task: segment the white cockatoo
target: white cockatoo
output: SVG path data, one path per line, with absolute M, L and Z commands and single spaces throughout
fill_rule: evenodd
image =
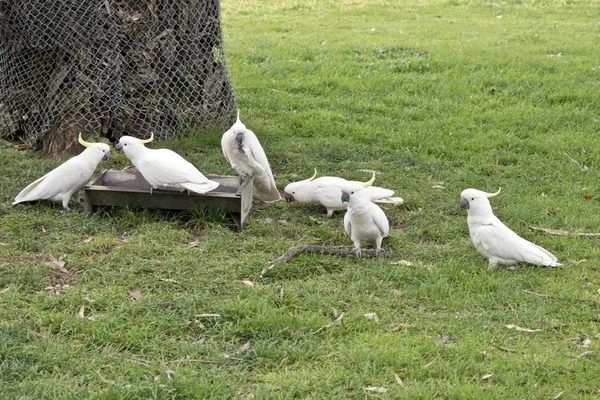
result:
M 363 188 L 371 201 L 379 203 L 388 203 L 398 205 L 403 203 L 402 197 L 390 197 L 394 194 L 393 190 L 372 186 L 371 185 L 375 179 L 375 173 L 370 181 L 366 182 L 350 181 L 342 178 L 327 176 L 316 178 L 317 172 L 315 168 L 315 173 L 311 178 L 301 181 L 289 183 L 284 189 L 286 201 L 291 202 L 296 201 L 302 203 L 318 203 L 326 207 L 327 211 L 327 217 L 331 217 L 334 211 L 347 209 L 347 204 L 341 202 L 342 188 L 349 189 L 353 188 L 357 190 Z
M 257 192 L 265 202 L 274 202 L 282 198 L 276 186 L 274 178 L 266 155 L 256 135 L 240 121 L 238 108 L 237 119 L 230 129 L 223 134 L 221 144 L 224 155 L 226 159 L 237 172 L 241 179 L 246 176 L 252 176 L 254 186 Z
M 561 265 L 555 256 L 543 248 L 519 236 L 499 220 L 494 214 L 488 199 L 499 194 L 500 190 L 495 193 L 488 193 L 475 189 L 466 189 L 461 194 L 460 206 L 468 211 L 467 223 L 473 244 L 482 255 L 489 260 L 489 268 L 493 268 L 499 265 L 514 265 L 520 263 L 527 263 L 537 265 L 557 267 Z
M 187 190 L 202 194 L 212 190 L 219 186 L 219 183 L 211 180 L 207 178 L 192 164 L 175 152 L 169 149 L 149 149 L 143 145 L 150 142 L 155 138 L 153 132 L 151 137 L 145 140 L 141 140 L 130 136 L 123 136 L 115 146 L 116 151 L 125 154 L 142 175 L 147 182 L 151 184 L 151 190 L 167 187 L 174 187 L 183 190 Z
M 385 213 L 379 206 L 372 202 L 366 188 L 350 188 L 342 189 L 341 201 L 347 204 L 347 211 L 344 217 L 344 227 L 346 232 L 354 242 L 357 257 L 361 257 L 361 242 L 368 241 L 374 241 L 376 245 L 376 254 L 379 255 L 383 250 L 381 246 L 383 238 L 387 236 L 389 231 L 389 222 Z
M 70 210 L 68 203 L 71 198 L 79 205 L 79 193 L 91 177 L 100 161 L 110 159 L 110 149 L 109 145 L 102 143 L 89 143 L 83 140 L 80 132 L 78 140 L 80 144 L 87 148 L 83 152 L 76 156 L 71 158 L 56 168 L 27 186 L 15 198 L 13 205 L 18 203 L 46 199 L 62 203 L 63 208 L 67 211 Z

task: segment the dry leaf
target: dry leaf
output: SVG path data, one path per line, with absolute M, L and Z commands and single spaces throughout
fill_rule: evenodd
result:
M 140 300 L 141 296 L 141 290 L 138 288 L 133 288 L 129 290 L 129 294 L 135 301 Z
M 284 295 L 284 289 L 282 286 L 280 289 L 280 301 L 283 301 Z
M 389 389 L 380 387 L 366 387 L 365 390 L 370 392 L 385 393 L 389 391 Z
M 249 280 L 242 280 L 239 282 L 241 282 L 246 285 L 252 287 L 256 284 L 255 283 Z
M 433 359 L 433 360 L 423 366 L 422 368 L 425 369 L 429 368 L 435 361 L 435 359 Z
M 250 349 L 250 344 L 251 343 L 247 342 L 245 344 L 241 346 L 239 350 L 241 352 L 239 353 L 244 353 Z
M 214 314 L 207 313 L 198 315 L 196 316 L 200 318 L 207 317 L 221 317 L 221 315 L 219 314 Z
M 574 358 L 578 359 L 588 355 L 594 353 L 593 351 L 586 351 L 576 357 Z
M 430 188 L 434 189 L 443 190 L 446 188 L 443 186 L 439 185 L 435 185 Z
M 180 283 L 176 280 L 167 278 L 159 278 L 159 281 L 171 283 L 178 283 L 176 284 Z
M 47 231 L 45 227 L 43 226 L 42 225 L 41 229 L 43 233 L 46 233 Z
M 480 379 L 482 380 L 486 380 L 490 378 L 495 374 L 491 373 L 489 374 L 487 374 L 481 377 Z
M 9 287 L 7 287 L 5 288 L 1 290 L 0 289 L 0 294 L 3 294 L 9 291 Z
M 191 241 L 193 242 L 189 242 L 186 246 L 186 248 L 192 248 L 196 247 L 199 243 L 199 241 Z
M 334 320 L 333 323 L 323 326 L 318 329 L 313 333 L 316 334 L 324 330 L 333 326 L 333 324 L 342 320 L 344 316 L 344 313 L 342 312 L 337 319 Z
M 376 313 L 372 312 L 373 313 L 366 313 L 365 312 L 364 317 L 368 319 L 373 320 L 376 322 L 379 322 L 379 319 Z
M 155 382 L 159 380 L 161 375 L 159 372 L 158 374 L 157 374 L 154 376 L 154 380 Z
M 406 323 L 396 323 L 398 324 L 394 324 L 391 328 L 392 331 L 397 331 L 401 329 L 399 328 L 409 328 L 413 326 L 412 324 Z
M 393 290 L 394 294 L 395 294 L 399 296 L 402 296 L 403 294 L 403 292 L 399 290 L 395 289 Z
M 95 239 L 94 236 L 91 236 L 89 237 L 82 242 L 84 243 L 90 243 Z
M 397 384 L 401 386 L 405 385 L 404 384 L 403 381 L 398 375 L 394 373 L 394 377 Z
M 333 308 L 332 311 L 333 318 L 336 319 L 339 317 L 339 313 L 337 309 Z
M 586 338 L 582 344 L 583 345 L 581 346 L 586 348 L 590 346 L 592 342 L 589 338 Z
M 166 374 L 169 380 L 170 379 L 172 378 L 170 377 L 176 373 L 172 370 L 169 369 L 165 371 Z
M 48 262 L 43 263 L 53 268 L 58 272 L 68 274 L 69 272 L 65 267 L 65 262 L 60 259 L 56 259 L 55 257 L 51 256 L 50 257 L 50 261 Z
M 399 261 L 390 263 L 393 265 L 399 265 L 412 266 L 415 264 L 407 260 L 401 260 Z
M 85 320 L 85 308 L 84 304 L 82 304 L 79 309 L 78 314 L 77 314 L 79 318 L 84 318 Z
M 511 329 L 513 329 L 517 331 L 524 332 L 532 333 L 535 332 L 540 332 L 543 330 L 539 329 L 535 329 L 523 328 L 516 325 L 506 325 L 506 328 Z
M 553 399 L 553 400 L 557 400 L 558 399 L 563 395 L 564 391 L 562 391 L 558 393 Z

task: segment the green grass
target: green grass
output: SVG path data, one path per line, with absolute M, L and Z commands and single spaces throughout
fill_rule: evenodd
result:
M 260 276 L 267 263 L 295 245 L 352 245 L 342 228 L 343 212 L 326 221 L 321 207 L 256 201 L 244 231 L 234 231 L 227 216 L 206 210 L 184 213 L 131 209 L 103 209 L 86 218 L 80 210 L 65 214 L 52 203 L 9 205 L 21 188 L 60 163 L 0 143 L 0 397 L 8 399 L 340 398 L 481 399 L 598 399 L 600 387 L 600 248 L 597 238 L 550 235 L 527 228 L 532 225 L 575 232 L 600 232 L 600 116 L 599 1 L 383 1 L 224 1 L 222 15 L 228 62 L 244 123 L 258 135 L 270 159 L 278 186 L 309 177 L 315 167 L 320 173 L 367 181 L 366 169 L 379 170 L 378 185 L 395 189 L 406 201 L 402 207 L 384 207 L 393 228 L 383 247 L 413 264 L 391 258 L 359 259 L 302 254 Z M 554 269 L 525 266 L 490 271 L 469 240 L 465 211 L 459 208 L 460 192 L 467 187 L 503 192 L 491 201 L 497 215 L 519 234 L 551 250 L 566 266 Z M 185 138 L 155 144 L 177 150 L 206 173 L 234 174 L 220 152 L 220 132 L 192 132 Z M 129 161 L 115 153 L 102 167 L 123 168 Z M 67 274 L 52 267 L 50 256 L 66 261 Z M 540 331 L 522 332 L 506 328 L 509 324 Z M 385 388 L 385 393 L 367 391 L 368 387 Z M 141 294 L 137 301 L 130 294 L 133 289 Z M 376 312 L 378 321 L 364 317 Z

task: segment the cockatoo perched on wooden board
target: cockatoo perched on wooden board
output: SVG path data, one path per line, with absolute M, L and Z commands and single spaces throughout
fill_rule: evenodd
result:
M 276 186 L 274 178 L 266 155 L 256 135 L 240 121 L 238 108 L 237 119 L 230 129 L 223 134 L 221 142 L 223 152 L 226 159 L 237 172 L 242 180 L 246 176 L 253 176 L 253 186 L 264 202 L 274 202 L 282 198 Z
M 191 191 L 202 194 L 212 190 L 219 186 L 219 183 L 206 178 L 195 166 L 173 151 L 169 149 L 149 149 L 143 145 L 150 142 L 155 138 L 153 132 L 151 137 L 145 140 L 141 140 L 130 136 L 123 136 L 115 146 L 116 151 L 125 154 L 142 175 L 147 182 L 155 189 L 169 187 L 173 187 Z
M 347 211 L 344 217 L 344 227 L 346 232 L 354 242 L 357 257 L 361 257 L 361 242 L 368 241 L 374 241 L 376 245 L 376 254 L 379 255 L 384 249 L 381 247 L 383 238 L 387 236 L 389 231 L 389 222 L 385 213 L 380 207 L 371 201 L 368 191 L 364 188 L 350 188 L 342 189 L 341 201 L 347 204 Z
M 383 203 L 388 203 L 398 205 L 403 203 L 402 197 L 390 197 L 394 194 L 393 190 L 372 186 L 370 186 L 375 179 L 375 173 L 370 181 L 366 182 L 350 181 L 342 178 L 327 176 L 316 178 L 317 172 L 315 168 L 315 173 L 311 178 L 301 181 L 290 183 L 284 189 L 286 201 L 291 202 L 296 201 L 302 203 L 318 203 L 326 207 L 327 211 L 327 217 L 331 217 L 336 210 L 343 210 L 347 208 L 347 204 L 341 201 L 342 188 L 349 189 L 353 188 L 357 190 L 361 188 L 365 190 L 370 200 L 374 202 Z
M 46 199 L 62 203 L 63 208 L 67 211 L 69 211 L 68 203 L 71 198 L 79 205 L 79 193 L 91 177 L 100 161 L 110 159 L 110 148 L 107 144 L 101 143 L 89 143 L 83 140 L 80 132 L 78 140 L 80 144 L 87 148 L 83 152 L 76 156 L 71 158 L 56 168 L 27 186 L 15 198 L 13 205 L 24 202 Z
M 466 189 L 461 194 L 460 207 L 467 209 L 468 215 L 467 221 L 472 242 L 480 253 L 489 260 L 489 268 L 493 268 L 499 265 L 514 265 L 520 263 L 526 263 L 536 265 L 557 267 L 561 265 L 555 256 L 543 248 L 519 236 L 499 220 L 494 214 L 488 199 L 499 194 L 500 190 L 495 193 L 488 193 L 475 189 Z

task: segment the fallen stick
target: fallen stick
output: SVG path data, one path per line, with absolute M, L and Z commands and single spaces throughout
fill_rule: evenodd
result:
M 295 246 L 290 248 L 282 255 L 269 262 L 267 268 L 263 269 L 260 276 L 261 279 L 266 271 L 272 269 L 277 264 L 281 262 L 288 261 L 298 254 L 306 254 L 313 253 L 327 255 L 331 255 L 352 257 L 356 257 L 354 250 L 348 248 L 342 247 L 311 245 L 306 245 L 304 246 Z M 362 249 L 362 257 L 376 257 L 377 254 L 375 249 Z M 400 254 L 396 253 L 381 252 L 379 256 L 384 257 L 400 257 Z
M 600 237 L 600 233 L 592 232 L 593 233 L 572 232 L 561 230 L 557 230 L 545 228 L 530 226 L 529 227 L 530 229 L 540 231 L 554 235 L 564 236 L 568 236 L 572 235 L 575 236 L 596 237 Z

